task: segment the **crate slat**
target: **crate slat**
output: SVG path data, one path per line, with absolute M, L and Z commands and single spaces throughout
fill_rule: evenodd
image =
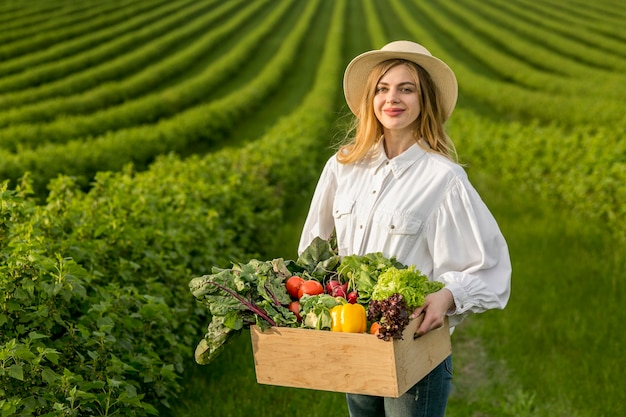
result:
M 432 331 L 414 340 L 414 335 L 423 318 L 421 316 L 410 322 L 404 331 L 402 340 L 384 341 L 365 333 L 359 334 L 324 331 L 299 328 L 274 327 L 263 332 L 256 326 L 251 326 L 251 334 L 257 382 L 263 384 L 390 397 L 399 397 L 445 359 L 451 352 L 450 332 L 447 320 L 442 328 Z

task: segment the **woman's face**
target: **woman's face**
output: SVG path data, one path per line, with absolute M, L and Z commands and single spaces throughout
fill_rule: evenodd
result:
M 377 118 L 385 130 L 400 132 L 403 131 L 411 131 L 411 127 L 418 117 L 420 113 L 421 109 L 419 102 L 419 87 L 405 65 L 401 64 L 388 70 L 381 78 L 377 84 L 373 102 L 374 112 Z

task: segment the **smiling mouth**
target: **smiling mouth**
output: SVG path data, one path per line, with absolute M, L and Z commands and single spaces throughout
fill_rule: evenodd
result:
M 403 109 L 399 109 L 394 108 L 390 109 L 386 109 L 385 108 L 384 113 L 390 116 L 397 116 L 403 113 L 404 111 Z

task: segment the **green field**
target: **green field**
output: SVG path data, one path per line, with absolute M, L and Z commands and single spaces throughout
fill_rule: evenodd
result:
M 295 257 L 296 242 L 318 174 L 350 119 L 340 90 L 343 70 L 353 56 L 401 38 L 421 42 L 453 68 L 459 80 L 459 103 L 446 127 L 473 182 L 494 213 L 509 244 L 514 271 L 511 301 L 505 310 L 469 317 L 452 335 L 455 376 L 448 416 L 612 417 L 626 415 L 626 397 L 621 382 L 626 256 L 626 6 L 619 1 L 493 0 L 429 1 L 407 0 L 232 0 L 227 2 L 179 0 L 33 0 L 19 2 L 0 0 L 0 411 L 2 416 L 66 415 L 279 416 L 347 416 L 343 394 L 257 385 L 248 332 L 244 332 L 211 366 L 196 366 L 192 352 L 204 333 L 206 316 L 186 287 L 190 279 L 218 266 L 252 258 Z

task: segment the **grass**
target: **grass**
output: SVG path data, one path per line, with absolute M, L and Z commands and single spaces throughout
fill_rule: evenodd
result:
M 512 298 L 506 309 L 469 317 L 453 334 L 453 348 L 455 376 L 447 417 L 595 417 L 623 415 L 625 395 L 619 388 L 620 370 L 617 365 L 624 336 L 617 326 L 624 293 L 623 284 L 617 278 L 624 260 L 596 226 L 561 214 L 529 196 L 497 188 L 495 181 L 480 173 L 472 173 L 475 184 L 498 220 L 509 243 L 514 270 Z M 213 364 L 206 366 L 191 364 L 185 378 L 185 392 L 171 415 L 200 416 L 347 416 L 344 394 L 262 385 L 256 383 L 249 333 L 245 331 Z M 273 256 L 293 257 L 305 211 L 302 207 L 291 212 L 291 220 L 281 228 L 281 247 L 269 249 Z
M 492 180 L 482 177 L 476 182 L 484 189 L 485 199 L 498 219 L 509 244 L 514 269 L 512 297 L 506 310 L 472 317 L 454 334 L 456 359 L 460 369 L 457 379 L 457 389 L 451 401 L 449 416 L 541 416 L 594 417 L 624 415 L 625 394 L 616 382 L 621 379 L 621 370 L 616 365 L 620 360 L 624 337 L 618 326 L 624 299 L 624 284 L 618 277 L 624 269 L 624 249 L 612 244 L 600 226 L 577 219 L 545 206 L 531 196 L 495 189 Z M 484 369 L 476 369 L 476 363 L 485 364 Z

